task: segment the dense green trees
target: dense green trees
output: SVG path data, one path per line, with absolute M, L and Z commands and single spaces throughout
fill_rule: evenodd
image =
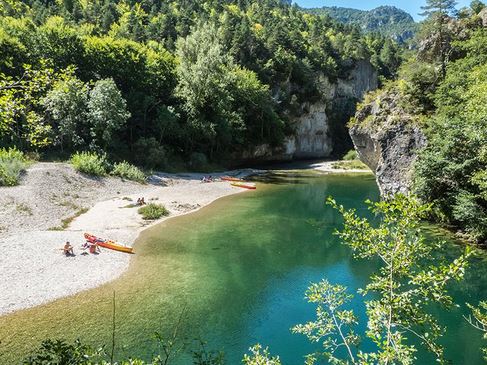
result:
M 476 14 L 480 5 L 474 2 L 470 17 L 463 19 L 464 32 L 453 44 L 450 53 L 456 57 L 451 60 L 446 69 L 445 79 L 429 88 L 429 94 L 434 106 L 428 109 L 434 113 L 426 119 L 427 129 L 429 140 L 428 145 L 421 153 L 416 168 L 416 189 L 422 198 L 435 204 L 434 216 L 437 220 L 460 227 L 471 239 L 483 243 L 487 238 L 487 193 L 486 179 L 487 163 L 485 146 L 487 141 L 487 80 L 486 76 L 487 68 L 487 34 L 486 29 L 478 25 L 480 21 Z M 419 88 L 418 93 L 425 92 Z
M 84 141 L 82 137 L 83 131 L 86 127 L 88 95 L 88 88 L 83 82 L 72 75 L 68 73 L 67 77 L 55 82 L 52 89 L 47 92 L 46 96 L 42 99 L 42 103 L 46 110 L 47 116 L 51 121 L 50 125 L 55 127 L 54 139 L 56 143 L 60 145 L 61 149 L 65 147 L 75 147 L 83 144 Z
M 126 103 L 116 85 L 112 79 L 103 79 L 96 82 L 93 88 L 90 92 L 90 97 L 87 104 L 88 110 L 88 117 L 89 132 L 92 139 L 90 145 L 93 147 L 100 147 L 106 151 L 112 142 L 113 134 L 123 128 L 130 114 L 126 109 Z
M 467 74 L 450 72 L 458 67 L 453 65 L 447 74 L 447 78 L 436 94 L 437 102 L 439 107 L 429 127 L 429 145 L 421 154 L 416 170 L 417 175 L 416 188 L 425 200 L 436 202 L 436 218 L 444 222 L 463 227 L 466 233 L 475 240 L 482 242 L 487 238 L 487 129 L 487 77 L 487 64 L 472 68 Z
M 422 151 L 418 151 L 419 157 L 414 168 L 414 191 L 424 202 L 433 203 L 431 218 L 446 225 L 460 229 L 466 238 L 482 243 L 487 240 L 487 172 L 486 153 L 485 149 L 487 134 L 487 78 L 487 31 L 478 14 L 485 5 L 478 1 L 473 2 L 471 8 L 465 8 L 457 14 L 452 10 L 454 1 L 427 1 L 425 9 L 429 18 L 425 20 L 418 36 L 418 49 L 399 68 L 397 81 L 387 83 L 383 91 L 392 95 L 398 95 L 397 106 L 391 113 L 408 113 L 407 117 L 423 129 L 429 142 Z M 389 124 L 395 124 L 392 117 Z M 387 46 L 381 52 L 386 53 Z
M 306 11 L 315 14 L 320 14 L 327 15 L 343 23 L 358 26 L 366 32 L 380 33 L 388 38 L 392 38 L 402 43 L 410 41 L 413 37 L 418 27 L 413 18 L 410 14 L 393 6 L 381 6 L 372 10 L 367 11 L 341 7 L 327 7 L 325 6 L 320 8 L 304 9 Z
M 101 148 L 110 153 L 114 159 L 130 159 L 150 167 L 163 167 L 168 161 L 187 160 L 194 153 L 204 154 L 210 160 L 221 160 L 223 156 L 238 156 L 243 151 L 260 144 L 277 145 L 292 131 L 289 124 L 300 102 L 319 100 L 322 96 L 317 86 L 318 74 L 323 73 L 333 81 L 338 77 L 346 77 L 356 61 L 362 59 L 371 60 L 386 78 L 395 75 L 399 51 L 393 42 L 376 41 L 381 37 L 369 35 L 366 40 L 356 29 L 337 24 L 328 18 L 303 13 L 299 9 L 279 0 L 251 1 L 218 1 L 192 2 L 177 0 L 171 2 L 114 0 L 81 1 L 77 0 L 53 1 L 25 0 L 2 3 L 0 18 L 0 131 L 2 144 L 51 152 Z M 112 79 L 126 104 L 120 100 L 106 107 L 104 116 L 93 112 L 95 100 L 100 104 L 97 81 Z M 33 82 L 39 86 L 26 98 L 25 88 Z M 147 160 L 139 150 L 147 148 Z M 104 93 L 117 95 L 104 86 Z

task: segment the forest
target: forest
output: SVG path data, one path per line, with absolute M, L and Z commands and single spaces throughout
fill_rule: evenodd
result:
M 424 133 L 427 140 L 426 147 L 417 152 L 419 157 L 412 169 L 414 183 L 412 189 L 425 202 L 432 203 L 434 208 L 429 218 L 459 232 L 461 237 L 483 244 L 487 238 L 487 161 L 486 157 L 487 127 L 487 67 L 487 10 L 482 2 L 474 0 L 469 7 L 457 10 L 454 1 L 429 1 L 424 13 L 429 17 L 422 24 L 416 40 L 417 47 L 411 55 L 405 59 L 398 72 L 397 80 L 386 83 L 383 88 L 370 94 L 366 99 L 373 100 L 390 97 L 397 100 L 397 105 L 388 112 L 399 121 L 407 116 L 412 124 L 419 127 Z M 365 103 L 358 109 L 363 111 Z
M 418 25 L 414 20 L 412 16 L 406 12 L 393 6 L 382 6 L 368 11 L 341 7 L 324 7 L 319 8 L 303 9 L 305 11 L 316 14 L 328 15 L 342 23 L 347 24 L 352 24 L 358 26 L 365 32 L 376 32 L 388 36 L 401 43 L 411 41 L 418 29 Z
M 415 364 L 426 353 L 431 363 L 450 364 L 447 355 L 456 350 L 450 342 L 441 342 L 450 329 L 440 321 L 442 315 L 463 322 L 468 329 L 457 335 L 467 337 L 473 331 L 487 340 L 487 303 L 475 280 L 466 283 L 475 294 L 458 303 L 451 287 L 467 278 L 480 278 L 467 270 L 480 252 L 468 245 L 449 245 L 457 250 L 445 253 L 446 243 L 433 240 L 424 220 L 431 220 L 458 231 L 461 238 L 483 244 L 487 238 L 487 9 L 481 1 L 474 0 L 468 8 L 456 9 L 455 0 L 427 0 L 423 8 L 424 20 L 409 45 L 398 44 L 391 35 L 363 31 L 358 24 L 343 24 L 326 14 L 307 12 L 285 0 L 173 0 L 3 0 L 0 9 L 0 185 L 15 185 L 17 181 L 8 181 L 4 161 L 30 159 L 71 161 L 76 170 L 93 175 L 105 175 L 113 168 L 121 178 L 131 169 L 137 181 L 145 182 L 145 174 L 130 163 L 145 169 L 194 170 L 234 164 L 250 149 L 263 145 L 278 146 L 295 131 L 292 121 L 300 112 L 300 105 L 325 99 L 317 81 L 322 74 L 332 82 L 345 78 L 359 61 L 367 61 L 376 69 L 380 86 L 355 107 L 360 114 L 374 99 L 379 105 L 385 96 L 395 102 L 386 113 L 393 128 L 405 115 L 410 123 L 421 130 L 427 141 L 411 167 L 412 183 L 411 194 L 400 194 L 348 209 L 354 188 L 343 187 L 346 207 L 329 197 L 318 213 L 331 212 L 333 223 L 344 227 L 331 231 L 347 248 L 346 257 L 367 261 L 367 271 L 359 283 L 345 282 L 350 288 L 329 282 L 327 277 L 309 287 L 305 298 L 316 307 L 315 317 L 290 329 L 318 346 L 302 360 L 308 365 L 326 362 L 334 364 Z M 112 349 L 90 347 L 79 342 L 47 339 L 23 363 L 35 365 L 48 363 L 115 364 L 115 294 L 113 290 Z M 281 359 L 257 343 L 243 357 L 244 365 L 281 365 Z M 190 353 L 196 365 L 225 365 L 224 354 L 207 350 L 203 345 Z M 149 361 L 153 364 L 170 364 L 175 339 L 155 335 L 159 354 Z M 307 205 L 302 203 L 306 218 L 295 220 L 308 231 L 331 222 L 324 220 L 309 221 Z M 281 276 L 271 265 L 260 264 L 253 249 L 251 265 L 267 268 L 273 276 Z M 355 109 L 354 105 L 331 123 L 341 123 L 342 129 Z M 187 270 L 201 282 L 207 281 L 210 275 L 195 275 L 193 256 Z M 211 253 L 203 257 L 205 269 L 221 247 L 211 247 Z M 360 312 L 349 307 L 355 296 L 363 299 Z M 225 265 L 230 261 L 242 261 L 244 255 L 225 256 Z M 288 217 L 273 225 L 270 234 L 278 231 Z M 348 267 L 340 280 L 347 281 L 353 269 Z M 320 256 L 334 258 L 328 246 Z M 145 364 L 130 357 L 123 364 Z M 281 246 L 268 254 L 272 258 L 280 255 Z M 294 208 L 286 196 L 278 202 Z M 354 128 L 358 118 L 351 118 L 347 127 Z M 158 217 L 170 213 L 161 205 Z M 473 349 L 486 357 L 487 349 Z M 220 307 L 230 307 L 227 296 Z M 209 186 L 193 178 L 198 187 Z M 324 199 L 322 188 L 314 195 Z M 238 289 L 243 284 L 235 274 Z M 224 287 L 218 281 L 217 294 Z M 298 244 L 292 242 L 292 254 Z M 178 243 L 177 253 L 184 251 Z
M 8 0 L 0 5 L 0 141 L 3 146 L 12 146 L 46 156 L 67 156 L 76 151 L 106 152 L 113 160 L 127 159 L 146 168 L 193 167 L 210 162 L 224 163 L 236 158 L 245 150 L 261 144 L 276 146 L 294 130 L 289 122 L 301 102 L 319 100 L 321 96 L 316 83 L 316 75 L 323 72 L 331 81 L 345 74 L 359 60 L 370 60 L 384 77 L 390 78 L 398 67 L 399 48 L 394 42 L 378 35 L 363 35 L 357 27 L 341 25 L 328 17 L 306 14 L 296 7 L 277 0 L 254 1 L 248 0 L 233 1 L 217 0 L 199 2 L 180 0 L 170 2 L 115 0 L 16 1 Z

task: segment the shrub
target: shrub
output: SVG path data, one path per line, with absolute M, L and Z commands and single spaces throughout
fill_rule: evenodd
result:
M 152 203 L 149 203 L 149 204 L 140 208 L 139 207 L 138 213 L 142 215 L 143 219 L 149 220 L 153 220 L 161 218 L 163 216 L 168 216 L 170 212 L 166 209 L 164 205 Z
M 22 152 L 14 148 L 4 149 L 6 148 L 0 148 L 0 186 L 13 186 L 18 184 L 21 173 L 26 169 L 27 165 L 27 160 Z
M 87 152 L 77 152 L 72 156 L 70 161 L 73 166 L 75 170 L 91 175 L 98 176 L 103 176 L 107 174 L 108 164 L 107 160 L 105 155 L 99 155 L 95 153 Z
M 358 159 L 358 155 L 356 150 L 351 150 L 347 152 L 343 158 L 343 160 L 347 161 L 351 161 L 356 160 Z
M 22 364 L 29 365 L 54 364 L 77 364 L 81 365 L 86 364 L 86 365 L 91 364 L 90 358 L 97 356 L 97 354 L 86 345 L 81 344 L 79 340 L 75 341 L 73 345 L 60 340 L 44 340 L 39 348 L 35 353 L 24 360 Z
M 115 164 L 111 174 L 129 180 L 137 181 L 142 183 L 145 182 L 145 174 L 137 167 L 125 161 Z

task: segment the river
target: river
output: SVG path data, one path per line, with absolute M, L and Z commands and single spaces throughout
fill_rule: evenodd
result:
M 127 272 L 115 281 L 98 288 L 42 306 L 17 312 L 0 318 L 0 364 L 16 363 L 46 338 L 80 339 L 84 342 L 96 346 L 104 344 L 110 349 L 112 334 L 112 304 L 115 291 L 115 354 L 118 359 L 134 356 L 149 359 L 158 349 L 154 336 L 156 332 L 167 338 L 177 329 L 176 347 L 179 351 L 174 364 L 191 364 L 189 352 L 202 339 L 207 349 L 224 351 L 227 364 L 239 364 L 243 355 L 252 344 L 259 343 L 269 347 L 272 353 L 280 355 L 284 365 L 302 364 L 304 355 L 320 347 L 310 343 L 302 336 L 290 333 L 291 326 L 313 319 L 315 308 L 304 300 L 304 293 L 309 284 L 327 278 L 330 282 L 345 285 L 353 292 L 365 286 L 371 273 L 377 269 L 377 263 L 353 258 L 348 248 L 341 244 L 332 232 L 341 226 L 341 220 L 337 213 L 323 203 L 330 194 L 340 203 L 370 217 L 363 203 L 365 199 L 378 200 L 378 190 L 372 175 L 322 175 L 310 174 L 278 174 L 258 186 L 259 190 L 221 199 L 196 213 L 168 220 L 144 232 L 138 239 L 135 255 Z M 469 326 L 461 316 L 466 313 L 465 302 L 476 303 L 487 296 L 487 270 L 484 254 L 475 258 L 464 282 L 451 286 L 454 299 L 461 307 L 448 311 L 432 307 L 447 328 L 447 334 L 442 342 L 447 348 L 446 356 L 454 364 L 481 365 L 481 334 Z M 444 234 L 430 231 L 432 239 L 446 239 L 444 256 L 455 257 L 463 249 Z M 352 303 L 360 319 L 359 331 L 363 331 L 366 323 L 362 297 L 356 296 Z M 420 350 L 418 364 L 429 364 L 431 359 Z M 366 340 L 362 346 L 366 350 L 372 347 Z M 79 275 L 90 275 L 89 268 Z

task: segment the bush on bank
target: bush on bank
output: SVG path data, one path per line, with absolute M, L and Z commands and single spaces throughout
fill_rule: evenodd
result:
M 18 184 L 21 173 L 27 168 L 28 163 L 27 159 L 23 153 L 15 148 L 8 148 L 10 149 L 0 148 L 0 186 L 13 186 Z

